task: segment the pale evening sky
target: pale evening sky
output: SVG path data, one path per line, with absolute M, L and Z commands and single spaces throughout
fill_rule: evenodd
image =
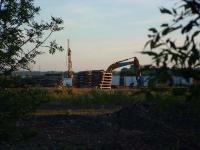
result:
M 64 25 L 65 29 L 59 33 L 55 33 L 50 39 L 56 39 L 59 44 L 61 44 L 67 51 L 67 39 L 70 38 L 70 45 L 72 52 L 73 70 L 76 71 L 105 69 L 112 63 L 119 60 L 135 56 L 139 58 L 141 65 L 151 63 L 151 59 L 138 53 L 139 51 L 143 50 L 144 45 L 147 40 L 148 28 L 153 27 L 157 27 L 162 23 L 170 19 L 168 16 L 159 14 L 159 7 L 165 6 L 170 8 L 174 4 L 175 0 L 36 0 L 36 5 L 40 6 L 41 10 L 39 18 L 43 20 L 48 20 L 51 16 L 60 17 L 64 20 Z M 33 70 L 39 70 L 39 66 L 42 71 L 66 71 L 66 51 L 62 52 L 58 52 L 53 56 L 47 53 L 40 56 L 36 59 L 37 63 L 31 66 Z

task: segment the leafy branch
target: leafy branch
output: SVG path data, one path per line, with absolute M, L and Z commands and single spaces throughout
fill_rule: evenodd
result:
M 149 39 L 145 45 L 145 50 L 141 53 L 151 56 L 157 66 L 166 66 L 170 64 L 172 67 L 185 69 L 189 69 L 189 70 L 198 68 L 200 65 L 200 43 L 198 39 L 200 34 L 200 2 L 197 0 L 182 0 L 177 8 L 168 9 L 164 7 L 160 8 L 160 13 L 172 16 L 172 20 L 171 23 L 165 23 L 161 24 L 161 29 L 151 28 L 148 30 L 152 33 L 148 35 Z M 179 35 L 178 39 L 174 39 L 175 34 Z
M 15 0 L 1 0 L 0 3 L 0 44 L 0 73 L 9 74 L 16 70 L 21 69 L 29 69 L 29 63 L 35 63 L 34 59 L 45 51 L 38 48 L 43 47 L 49 48 L 49 53 L 53 54 L 57 51 L 63 51 L 63 48 L 56 43 L 55 40 L 46 45 L 47 42 L 54 32 L 57 32 L 63 30 L 62 23 L 63 25 L 63 20 L 59 18 L 51 17 L 51 20 L 48 24 L 43 21 L 40 23 L 36 22 L 34 19 L 37 14 L 39 14 L 40 8 L 34 6 L 34 0 L 19 0 L 21 1 Z

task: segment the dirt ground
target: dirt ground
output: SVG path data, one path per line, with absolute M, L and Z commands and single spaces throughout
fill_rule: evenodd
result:
M 35 137 L 20 144 L 15 149 L 25 149 L 34 150 L 38 149 L 45 150 L 52 150 L 73 149 L 77 150 L 82 149 L 131 149 L 151 149 L 141 139 L 145 132 L 138 130 L 132 130 L 120 129 L 108 119 L 111 117 L 109 115 L 97 116 L 75 116 L 77 115 L 70 116 L 66 116 L 58 115 L 56 116 L 44 116 L 36 117 L 30 122 L 33 127 L 37 128 L 38 133 Z
M 200 145 L 198 142 L 190 141 L 190 134 L 195 131 L 191 130 L 186 127 L 182 129 L 178 128 L 175 132 L 161 123 L 156 121 L 152 121 L 147 114 L 149 114 L 147 106 L 134 106 L 130 108 L 117 108 L 113 109 L 109 108 L 105 108 L 77 110 L 76 109 L 68 111 L 59 110 L 58 113 L 52 112 L 47 115 L 44 113 L 36 114 L 31 118 L 22 122 L 30 126 L 37 131 L 35 136 L 20 143 L 16 145 L 11 149 L 22 150 L 91 150 L 135 150 L 175 150 L 179 149 L 183 150 L 198 149 Z M 98 113 L 90 113 L 93 111 Z M 181 122 L 177 123 L 181 125 Z M 195 127 L 191 127 L 192 129 Z

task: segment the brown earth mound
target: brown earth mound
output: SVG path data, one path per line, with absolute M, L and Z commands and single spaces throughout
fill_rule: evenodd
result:
M 176 149 L 185 150 L 189 150 L 191 149 L 196 150 L 200 149 L 200 142 L 194 137 L 199 131 L 199 121 L 189 120 L 185 117 L 176 116 L 176 119 L 170 115 L 158 114 L 154 112 L 151 105 L 138 103 L 132 106 L 122 109 L 116 113 L 98 116 L 79 116 L 75 115 L 71 116 L 67 115 L 37 116 L 25 121 L 24 124 L 28 124 L 37 129 L 37 134 L 33 139 L 28 139 L 22 143 L 13 146 L 12 149 L 21 150 L 57 150 L 62 150 L 69 149 L 76 150 L 83 149 L 92 150 L 96 149 L 99 150 L 103 149 L 112 150 L 122 150 L 171 150 Z M 0 149 L 9 149 L 9 145 L 0 145 Z

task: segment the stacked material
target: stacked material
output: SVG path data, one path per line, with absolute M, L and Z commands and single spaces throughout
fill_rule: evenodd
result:
M 97 87 L 101 82 L 103 74 L 104 71 L 102 70 L 97 71 L 99 70 L 95 71 L 97 70 L 93 70 L 92 73 L 92 87 Z
M 91 88 L 96 87 L 100 84 L 102 77 L 103 71 L 101 70 L 93 70 L 91 71 L 83 71 L 78 73 L 77 76 L 77 83 L 76 83 L 78 88 Z
M 44 87 L 54 87 L 61 84 L 62 80 L 62 74 L 44 74 L 46 75 L 41 75 L 33 76 L 32 78 L 36 84 Z
M 77 87 L 80 88 L 88 87 L 91 83 L 90 78 L 91 80 L 91 71 L 81 71 L 83 72 L 79 72 L 77 75 Z
M 102 78 L 101 84 L 99 84 L 99 88 L 102 89 L 111 89 L 112 83 L 112 73 L 108 73 L 104 72 Z

